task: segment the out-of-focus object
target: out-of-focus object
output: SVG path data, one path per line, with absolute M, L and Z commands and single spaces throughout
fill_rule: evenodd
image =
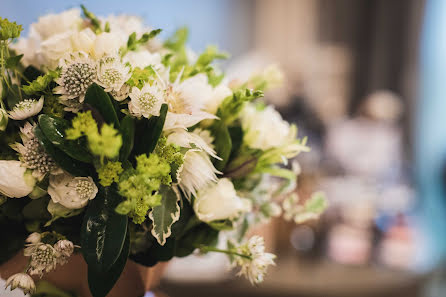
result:
M 363 105 L 360 109 L 364 115 L 376 120 L 380 121 L 395 122 L 401 117 L 403 110 L 403 106 L 401 102 L 401 98 L 393 92 L 386 90 L 379 90 L 370 94 L 366 99 Z

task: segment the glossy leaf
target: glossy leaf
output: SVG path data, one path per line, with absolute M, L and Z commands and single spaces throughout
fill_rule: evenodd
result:
M 211 129 L 214 140 L 214 145 L 217 154 L 222 160 L 214 159 L 214 165 L 217 170 L 223 171 L 229 159 L 232 147 L 232 142 L 227 126 L 220 120 L 215 121 Z
M 50 116 L 45 114 L 41 114 L 38 119 L 40 128 L 44 134 L 51 142 L 55 146 L 63 151 L 68 155 L 73 158 L 82 162 L 88 163 L 92 163 L 92 157 L 88 150 L 74 141 L 67 140 L 65 137 L 65 130 L 69 127 L 69 123 L 65 120 L 61 118 Z
M 170 236 L 172 231 L 171 228 L 174 223 L 179 220 L 180 214 L 180 207 L 178 203 L 179 199 L 179 195 L 170 187 L 162 186 L 159 192 L 162 197 L 161 204 L 155 207 L 150 211 L 149 216 L 153 223 L 152 228 L 152 234 L 157 240 L 160 245 L 164 245 L 166 243 L 166 239 Z
M 132 150 L 134 145 L 135 125 L 135 119 L 127 114 L 121 121 L 120 129 L 122 137 L 122 146 L 120 150 L 120 158 L 121 162 L 122 162 L 128 159 Z
M 87 168 L 85 164 L 78 161 L 72 158 L 67 155 L 62 151 L 52 145 L 51 141 L 46 137 L 38 125 L 34 129 L 34 133 L 37 138 L 47 154 L 50 155 L 57 165 L 66 171 L 75 176 L 89 176 L 88 166 Z
M 124 268 L 128 258 L 130 249 L 130 239 L 128 231 L 125 240 L 121 253 L 116 261 L 113 265 L 107 272 L 101 272 L 95 271 L 89 264 L 88 269 L 88 282 L 90 291 L 94 297 L 105 297 L 110 291 L 114 286 L 118 280 Z
M 99 112 L 107 124 L 112 124 L 116 128 L 120 127 L 119 121 L 117 115 L 110 98 L 106 92 L 98 85 L 95 83 L 89 86 L 86 93 L 84 102 L 88 104 Z
M 121 197 L 117 194 L 117 190 L 113 187 L 100 187 L 96 198 L 90 201 L 86 212 L 84 218 L 81 231 L 81 243 L 83 256 L 89 266 L 96 271 L 101 272 L 106 272 L 111 268 L 118 258 L 122 250 L 127 230 L 127 216 L 121 215 L 115 212 L 115 208 L 121 202 Z
M 147 154 L 151 153 L 155 148 L 163 129 L 167 113 L 168 108 L 167 104 L 162 104 L 159 117 L 152 116 L 150 119 L 142 118 L 138 124 L 138 135 L 142 136 L 136 139 L 135 140 L 135 155 L 138 155 L 146 153 Z

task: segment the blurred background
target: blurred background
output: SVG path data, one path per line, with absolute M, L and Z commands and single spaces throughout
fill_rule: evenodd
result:
M 164 29 L 163 36 L 167 36 L 184 24 L 190 28 L 190 47 L 197 52 L 203 50 L 207 44 L 214 44 L 232 54 L 232 60 L 221 65 L 231 77 L 246 77 L 272 63 L 276 63 L 286 74 L 285 86 L 266 94 L 266 101 L 275 105 L 286 119 L 298 124 L 300 135 L 308 135 L 312 151 L 297 158 L 303 171 L 298 180 L 298 194 L 303 197 L 318 189 L 325 190 L 331 206 L 319 221 L 297 226 L 277 220 L 256 230 L 266 237 L 269 250 L 279 255 L 277 266 L 271 270 L 264 284 L 256 288 L 226 272 L 227 262 L 219 256 L 195 257 L 172 261 L 159 289 L 170 297 L 232 296 L 237 297 L 249 296 L 362 297 L 374 296 L 385 297 L 446 297 L 446 270 L 442 260 L 446 249 L 446 198 L 444 188 L 446 180 L 446 131 L 444 124 L 446 112 L 446 0 L 231 0 L 99 1 L 1 0 L 1 14 L 27 27 L 41 15 L 73 7 L 83 3 L 92 11 L 100 15 L 125 13 L 142 16 L 148 25 Z

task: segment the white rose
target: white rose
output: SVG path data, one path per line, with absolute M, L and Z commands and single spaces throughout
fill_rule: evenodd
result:
M 55 68 L 58 64 L 59 60 L 69 52 L 73 52 L 73 48 L 71 40 L 74 33 L 76 32 L 70 31 L 55 35 L 41 43 L 41 48 L 38 54 L 40 54 L 42 58 L 42 63 L 50 68 Z
M 272 148 L 279 147 L 288 143 L 295 135 L 295 134 L 289 123 L 283 120 L 281 116 L 272 106 L 268 106 L 264 109 L 260 111 L 256 109 L 256 107 L 252 105 L 247 105 L 242 112 L 242 127 L 245 133 L 244 140 L 251 148 L 266 150 Z
M 67 31 L 76 30 L 81 23 L 82 19 L 80 15 L 80 11 L 77 9 L 71 9 L 58 14 L 50 14 L 40 17 L 37 23 L 32 24 L 31 27 L 34 30 L 39 34 L 42 40 L 45 40 L 57 34 L 63 33 Z
M 13 160 L 0 160 L 0 193 L 8 197 L 14 198 L 18 198 L 26 196 L 32 192 L 35 184 L 35 180 L 30 173 L 26 173 L 26 168 L 21 166 L 21 162 Z
M 107 55 L 112 56 L 117 54 L 121 46 L 125 45 L 126 40 L 123 39 L 120 35 L 113 33 L 104 32 L 97 35 L 93 48 L 93 56 L 97 58 L 101 58 Z
M 88 53 L 92 52 L 94 44 L 96 38 L 96 34 L 89 28 L 87 28 L 79 32 L 75 32 L 71 35 L 71 39 L 72 49 L 75 51 L 82 51 Z
M 161 59 L 161 55 L 158 53 L 153 53 L 153 54 L 148 51 L 131 51 L 127 53 L 123 59 L 124 62 L 129 62 L 130 64 L 133 68 L 138 67 L 143 69 L 144 68 L 150 65 L 155 65 L 154 69 L 162 68 Z
M 212 114 L 216 114 L 219 107 L 223 100 L 227 97 L 232 95 L 233 93 L 231 89 L 226 85 L 225 84 L 221 84 L 216 87 L 213 90 L 212 96 L 209 97 L 205 103 L 205 111 L 206 111 Z
M 215 184 L 213 184 L 206 188 L 198 192 L 194 204 L 194 209 L 197 216 L 201 221 L 208 222 L 219 220 L 230 219 L 234 218 L 242 212 L 249 211 L 251 207 L 249 201 L 238 197 L 231 181 L 226 178 L 222 178 Z
M 85 207 L 87 205 L 88 201 L 94 199 L 98 191 L 96 185 L 91 177 L 74 177 L 67 173 L 50 176 L 48 192 L 53 202 L 58 203 L 67 208 L 72 209 L 77 209 Z

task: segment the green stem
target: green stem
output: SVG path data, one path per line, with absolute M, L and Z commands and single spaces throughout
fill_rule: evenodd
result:
M 241 254 L 237 252 L 230 250 L 225 250 L 212 247 L 208 246 L 199 246 L 198 248 L 203 252 L 215 252 L 238 256 L 244 258 L 251 260 L 252 260 L 252 257 L 244 254 Z

